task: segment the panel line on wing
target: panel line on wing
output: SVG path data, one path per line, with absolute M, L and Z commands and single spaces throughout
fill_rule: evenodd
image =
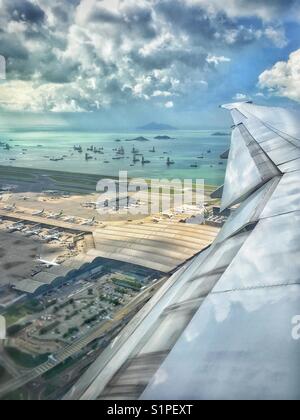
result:
M 224 210 L 247 199 L 251 194 L 273 178 L 281 175 L 281 173 L 260 147 L 255 140 L 246 129 L 244 125 L 241 124 L 234 129 L 232 135 L 230 153 L 227 168 L 223 193 L 221 210 Z
M 255 163 L 260 172 L 262 177 L 265 182 L 276 176 L 280 175 L 281 173 L 277 167 L 274 163 L 264 151 L 251 134 L 247 129 L 244 124 L 238 125 L 238 127 L 244 140 Z

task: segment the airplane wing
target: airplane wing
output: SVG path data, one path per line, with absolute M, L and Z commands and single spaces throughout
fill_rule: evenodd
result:
M 110 345 L 67 395 L 65 399 L 137 399 L 154 400 L 253 399 L 300 399 L 300 342 L 294 333 L 295 323 L 300 314 L 300 116 L 284 109 L 260 107 L 250 103 L 224 105 L 232 114 L 234 124 L 222 199 L 222 209 L 234 207 L 235 209 L 213 244 L 175 273 L 118 337 L 117 341 Z

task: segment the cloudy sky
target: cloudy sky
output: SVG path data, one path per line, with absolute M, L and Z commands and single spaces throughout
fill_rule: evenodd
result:
M 7 64 L 6 80 L 0 82 L 0 117 L 10 121 L 29 121 L 33 124 L 44 121 L 59 126 L 66 123 L 74 127 L 105 128 L 134 127 L 153 120 L 169 123 L 181 128 L 200 128 L 221 126 L 227 124 L 224 112 L 217 109 L 219 104 L 236 100 L 252 99 L 259 103 L 298 107 L 300 100 L 300 10 L 299 0 L 55 0 L 0 0 L 0 54 L 5 57 Z

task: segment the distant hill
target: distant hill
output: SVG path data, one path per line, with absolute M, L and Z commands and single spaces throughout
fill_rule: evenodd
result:
M 157 122 L 153 122 L 144 126 L 138 127 L 139 130 L 158 131 L 173 130 L 177 130 L 176 128 L 166 124 L 156 123 Z
M 156 136 L 155 139 L 156 140 L 174 140 L 174 138 L 172 138 L 166 135 L 158 135 L 160 136 Z
M 138 138 L 131 139 L 127 139 L 126 142 L 135 142 L 133 141 L 138 142 L 146 142 L 150 141 L 150 140 L 144 137 L 136 137 Z
M 223 136 L 230 136 L 230 134 L 225 132 L 216 132 L 211 135 L 213 136 L 220 136 L 218 137 Z

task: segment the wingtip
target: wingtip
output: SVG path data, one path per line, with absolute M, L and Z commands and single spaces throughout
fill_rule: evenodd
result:
M 231 103 L 220 105 L 220 108 L 227 109 L 227 110 L 231 110 L 237 108 L 242 105 L 247 104 L 253 104 L 253 101 L 251 100 L 247 100 L 249 101 L 244 101 Z

